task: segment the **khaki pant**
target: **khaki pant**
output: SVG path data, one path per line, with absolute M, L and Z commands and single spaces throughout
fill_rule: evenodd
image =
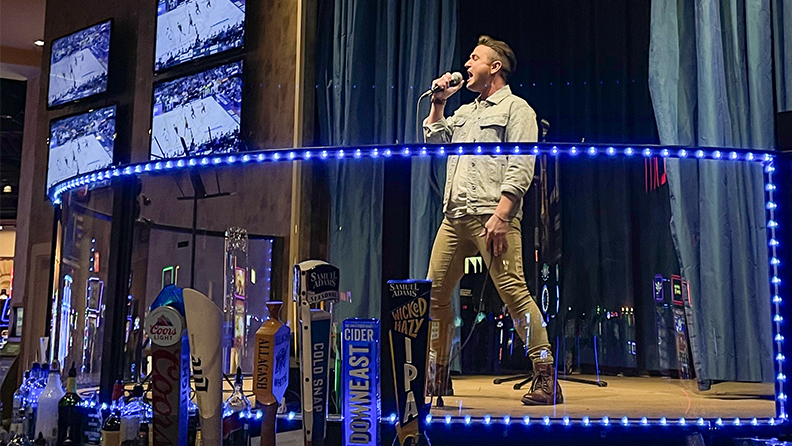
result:
M 451 305 L 451 298 L 454 288 L 464 274 L 464 264 L 465 258 L 481 253 L 500 297 L 506 305 L 514 323 L 515 330 L 528 348 L 529 356 L 534 363 L 552 363 L 553 359 L 550 350 L 547 333 L 540 310 L 528 291 L 523 270 L 521 228 L 519 220 L 512 219 L 507 237 L 508 248 L 505 253 L 494 259 L 486 246 L 486 237 L 479 237 L 490 215 L 444 218 L 436 236 L 431 255 L 428 278 L 432 280 L 431 309 L 430 314 L 433 320 L 440 321 L 439 338 L 431 340 L 431 348 L 437 353 L 437 365 L 448 366 L 453 332 L 453 315 Z M 476 349 L 476 345 L 465 348 Z

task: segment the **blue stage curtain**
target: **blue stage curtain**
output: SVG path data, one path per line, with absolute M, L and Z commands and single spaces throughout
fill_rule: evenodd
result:
M 777 111 L 783 111 L 792 110 L 792 3 L 788 0 L 773 0 L 772 4 L 774 43 L 775 77 L 776 85 Z
M 767 244 L 762 169 L 760 165 L 745 162 L 733 163 L 710 160 L 667 160 L 672 216 L 670 223 L 683 276 L 690 282 L 692 331 L 691 340 L 696 372 L 699 380 L 773 381 L 772 334 Z M 649 82 L 661 143 L 697 146 L 772 148 L 774 144 L 774 127 L 771 6 L 770 0 L 652 0 Z
M 416 141 L 416 101 L 438 74 L 450 70 L 456 54 L 457 0 L 319 0 L 317 36 L 317 143 L 324 145 L 392 144 Z M 382 209 L 389 204 L 382 202 L 383 161 L 348 160 L 330 164 L 331 224 L 330 261 L 341 269 L 341 289 L 352 291 L 352 304 L 340 304 L 336 310 L 339 317 L 379 317 L 381 295 Z M 424 216 L 434 213 L 435 202 L 427 195 L 430 191 L 425 177 L 419 174 L 424 165 L 417 160 L 413 174 L 414 196 L 413 223 L 418 230 L 435 231 L 440 224 L 425 228 Z M 425 278 L 426 271 L 417 266 L 414 278 Z
M 773 382 L 772 314 L 769 281 L 768 250 L 765 216 L 762 166 L 756 163 L 732 163 L 710 160 L 669 160 L 667 170 L 672 212 L 671 229 L 681 268 L 681 275 L 689 281 L 691 294 L 691 324 L 690 337 L 696 373 L 699 379 Z

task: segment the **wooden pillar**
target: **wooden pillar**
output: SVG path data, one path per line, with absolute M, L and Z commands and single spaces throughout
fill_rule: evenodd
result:
M 13 287 L 13 302 L 24 306 L 25 310 L 23 323 L 22 344 L 19 364 L 26 369 L 34 359 L 38 350 L 39 337 L 45 335 L 48 319 L 41 314 L 46 310 L 49 297 L 49 286 L 52 281 L 51 257 L 54 209 L 45 194 L 48 153 L 45 134 L 37 130 L 38 123 L 44 121 L 45 115 L 41 110 L 41 101 L 46 99 L 41 77 L 28 80 L 20 175 L 16 241 L 15 246 L 15 271 Z

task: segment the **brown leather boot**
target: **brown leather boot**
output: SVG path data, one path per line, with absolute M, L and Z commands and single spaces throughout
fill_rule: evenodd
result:
M 529 392 L 524 395 L 521 400 L 524 405 L 547 405 L 560 404 L 564 402 L 562 390 L 556 379 L 553 364 L 534 364 L 534 378 Z

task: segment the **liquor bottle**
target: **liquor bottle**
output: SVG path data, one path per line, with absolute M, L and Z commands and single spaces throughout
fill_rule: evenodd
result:
M 38 363 L 34 363 L 32 367 L 28 385 L 29 390 L 27 399 L 25 405 L 25 426 L 27 436 L 32 442 L 36 437 L 35 424 L 38 399 L 43 391 L 44 387 L 40 378 L 43 373 L 42 366 Z
M 62 442 L 57 443 L 58 446 L 77 446 L 82 444 L 82 441 L 79 439 L 80 435 L 74 432 L 79 432 L 79 430 L 74 430 L 73 426 L 69 426 L 66 437 Z
M 53 444 L 57 441 L 58 419 L 58 404 L 65 394 L 62 385 L 58 361 L 56 359 L 49 368 L 47 384 L 38 400 L 38 404 L 36 418 L 36 433 L 43 433 L 43 437 L 49 444 Z
M 49 374 L 50 364 L 44 362 L 41 366 L 41 371 L 39 375 L 38 380 L 40 387 L 45 387 L 48 379 Z
M 144 390 L 142 385 L 136 384 L 132 392 L 131 398 L 124 406 L 121 412 L 121 418 L 120 422 L 121 428 L 121 446 L 138 446 L 140 442 L 141 430 L 141 425 L 147 417 L 147 409 L 146 404 L 143 400 Z M 146 437 L 146 445 L 148 444 Z
M 39 433 L 37 437 L 33 443 L 34 446 L 47 446 L 47 442 L 44 438 L 42 433 Z
M 13 395 L 12 412 L 12 420 L 10 428 L 12 437 L 17 434 L 22 434 L 25 412 L 25 402 L 29 393 L 29 387 L 28 383 L 29 379 L 29 371 L 25 371 L 23 380 L 20 386 Z
M 124 404 L 124 390 L 123 385 L 119 379 L 114 383 L 111 399 L 111 412 L 113 407 L 118 406 L 118 409 L 121 410 Z
M 29 446 L 30 444 L 25 427 L 25 407 L 27 396 L 29 392 L 29 372 L 26 370 L 23 381 L 19 389 L 13 394 L 13 403 L 12 422 L 10 428 L 10 432 L 11 438 L 7 446 Z
M 73 362 L 69 370 L 66 385 L 66 394 L 59 400 L 58 407 L 58 429 L 57 444 L 61 444 L 66 441 L 70 432 L 76 437 L 72 439 L 75 445 L 82 445 L 82 440 L 75 434 L 83 432 L 83 415 L 82 398 L 77 394 L 76 375 L 75 363 Z
M 249 424 L 248 417 L 251 406 L 249 401 L 242 391 L 242 372 L 240 367 L 237 367 L 233 393 L 223 404 L 223 446 L 247 446 L 249 442 Z
M 24 405 L 24 401 L 27 397 L 29 393 L 29 389 L 30 371 L 26 370 L 23 375 L 23 379 L 19 387 L 15 392 L 13 396 L 13 407 L 16 409 L 21 409 Z
M 118 399 L 115 398 L 111 406 L 111 411 L 102 428 L 101 435 L 101 446 L 120 446 L 121 442 L 120 437 L 121 433 L 120 414 L 121 406 L 117 403 Z M 113 392 L 116 396 L 115 388 L 121 385 L 117 382 Z
M 30 387 L 32 382 L 37 379 L 41 371 L 41 366 L 38 362 L 34 362 L 31 367 L 29 375 L 27 380 L 27 384 L 28 390 Z
M 83 411 L 84 411 L 85 427 L 83 439 L 83 443 L 87 446 L 99 446 L 101 443 L 101 435 L 103 420 L 101 406 L 98 399 L 98 391 L 92 395 L 91 399 L 84 404 Z

